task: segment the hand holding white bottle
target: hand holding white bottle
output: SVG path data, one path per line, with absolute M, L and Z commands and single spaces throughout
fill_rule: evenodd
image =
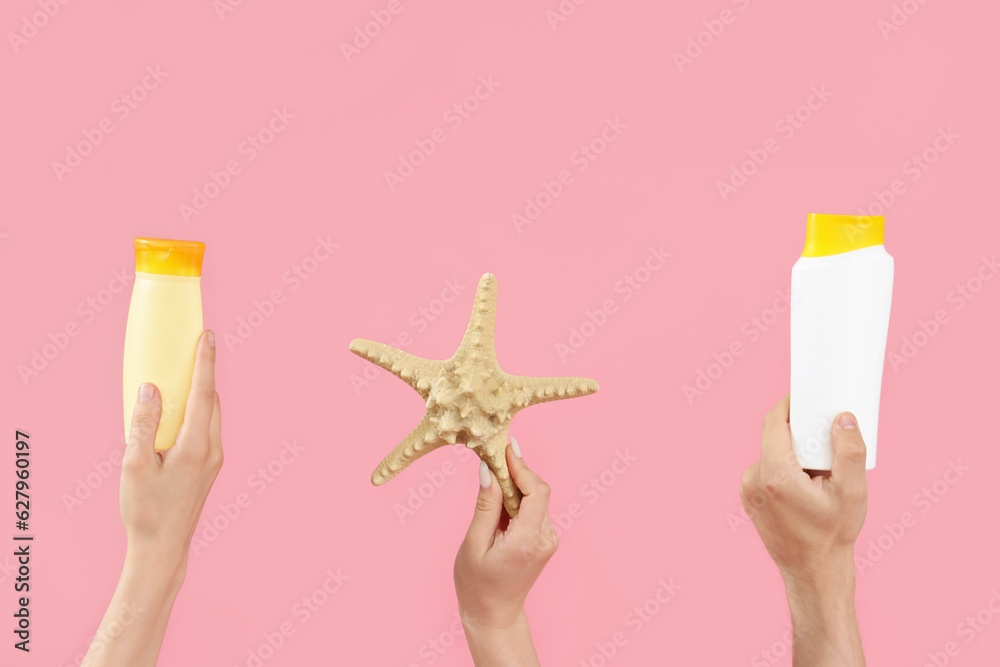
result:
M 809 215 L 804 255 L 793 266 L 791 284 L 791 389 L 790 422 L 794 450 L 804 470 L 830 470 L 833 458 L 830 435 L 833 417 L 845 411 L 854 413 L 867 444 L 866 470 L 875 468 L 879 405 L 893 283 L 894 261 L 884 248 L 884 218 L 880 216 Z

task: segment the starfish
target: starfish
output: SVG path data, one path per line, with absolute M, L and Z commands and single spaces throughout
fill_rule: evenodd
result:
M 522 409 L 539 403 L 591 394 L 598 390 L 598 384 L 594 379 L 571 377 L 528 377 L 505 374 L 497 362 L 494 342 L 497 283 L 495 275 L 487 273 L 480 280 L 476 293 L 474 306 L 465 335 L 453 356 L 446 360 L 431 360 L 415 356 L 392 346 L 364 339 L 354 339 L 348 347 L 352 352 L 391 372 L 415 389 L 426 402 L 426 412 L 422 420 L 405 439 L 386 456 L 374 471 L 370 481 L 377 486 L 385 484 L 418 458 L 446 444 L 462 443 L 477 453 L 495 475 L 503 492 L 503 504 L 510 518 L 516 517 L 522 496 L 511 478 L 506 461 L 509 424 L 514 415 Z

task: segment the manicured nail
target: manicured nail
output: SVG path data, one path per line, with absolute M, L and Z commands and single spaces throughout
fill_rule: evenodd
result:
M 214 332 L 209 330 L 208 335 L 208 343 L 211 348 L 215 348 L 215 339 Z
M 847 430 L 852 430 L 857 429 L 857 423 L 855 418 L 853 414 L 849 413 L 845 413 L 845 414 L 841 416 L 838 423 L 842 429 Z
M 479 469 L 479 479 L 481 487 L 485 489 L 490 488 L 491 484 L 491 476 L 489 468 L 485 461 L 481 461 Z
M 522 458 L 522 454 L 519 445 L 515 437 L 511 436 L 510 439 L 510 443 L 513 451 L 518 458 Z
M 142 383 L 140 386 L 138 396 L 138 402 L 141 403 L 147 402 L 151 400 L 153 396 L 153 385 L 149 383 Z

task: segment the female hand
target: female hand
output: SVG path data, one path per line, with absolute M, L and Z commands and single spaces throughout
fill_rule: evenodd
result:
M 524 464 L 517 441 L 512 438 L 507 450 L 507 462 L 513 480 L 523 494 L 519 514 L 504 525 L 506 517 L 502 503 L 502 492 L 496 479 L 484 462 L 480 468 L 480 489 L 472 522 L 456 557 L 454 573 L 461 619 L 476 666 L 538 665 L 524 607 L 525 598 L 544 567 L 556 550 L 558 542 L 557 534 L 548 513 L 550 487 Z
M 223 462 L 221 435 L 221 409 L 214 376 L 215 349 L 213 332 L 207 332 L 199 338 L 191 385 L 186 404 L 183 423 L 172 448 L 160 451 L 153 448 L 162 408 L 161 396 L 155 385 L 147 383 L 140 386 L 131 424 L 131 430 L 123 460 L 120 493 L 120 510 L 128 541 L 129 552 L 140 550 L 157 553 L 179 564 L 186 563 L 188 549 L 205 501 Z
M 80 667 L 109 667 L 127 664 L 133 667 L 153 667 L 156 663 L 173 603 L 185 577 L 189 546 L 207 496 L 222 464 L 221 411 L 214 376 L 215 349 L 213 332 L 207 331 L 200 337 L 197 347 L 192 382 L 186 405 L 184 421 L 172 449 L 156 451 L 153 445 L 162 409 L 159 391 L 151 384 L 143 384 L 139 391 L 123 460 L 120 493 L 120 509 L 127 536 L 127 550 L 122 574 L 110 605 Z

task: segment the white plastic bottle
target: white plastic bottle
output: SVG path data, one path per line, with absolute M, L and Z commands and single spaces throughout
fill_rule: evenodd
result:
M 795 453 L 804 469 L 830 470 L 833 458 L 830 431 L 833 419 L 841 412 L 850 410 L 856 417 L 867 447 L 866 469 L 875 468 L 880 395 L 889 321 L 894 270 L 894 261 L 884 248 L 884 218 L 880 216 L 809 215 L 804 253 L 791 270 L 791 358 L 790 425 Z
M 149 381 L 158 387 L 162 400 L 162 413 L 155 440 L 155 449 L 162 450 L 172 447 L 184 417 L 185 406 L 191 383 L 197 342 L 203 330 L 203 323 L 200 281 L 204 244 L 200 242 L 138 238 L 135 242 L 136 266 L 135 279 L 126 328 L 123 371 L 124 432 L 128 436 L 139 385 Z

